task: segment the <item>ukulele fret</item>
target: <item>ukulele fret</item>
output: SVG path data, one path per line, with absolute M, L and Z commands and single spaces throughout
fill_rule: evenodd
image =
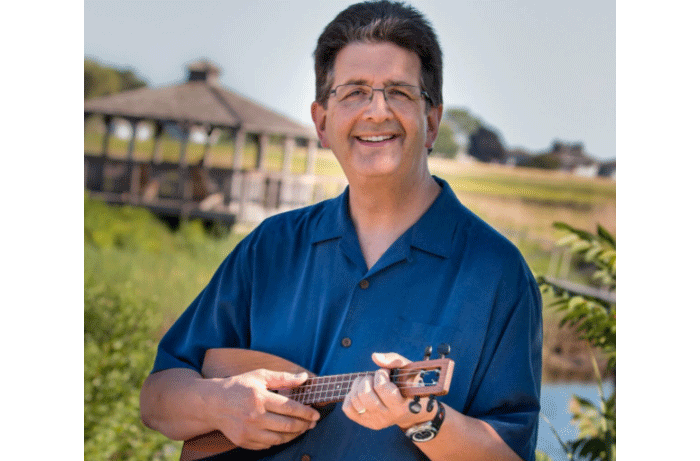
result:
M 364 372 L 362 373 L 354 373 L 311 378 L 300 386 L 289 390 L 289 397 L 294 400 L 307 405 L 320 404 L 342 401 L 346 395 L 351 391 L 352 384 L 358 377 L 365 376 L 373 376 L 374 372 Z

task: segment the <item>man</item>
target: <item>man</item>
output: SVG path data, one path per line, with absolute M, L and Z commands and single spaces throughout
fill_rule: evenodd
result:
M 533 460 L 538 422 L 541 356 L 541 302 L 538 288 L 518 249 L 460 204 L 447 183 L 428 174 L 427 156 L 436 138 L 442 113 L 442 57 L 436 36 L 423 16 L 409 6 L 384 1 L 355 4 L 338 15 L 321 34 L 315 53 L 317 94 L 311 113 L 322 145 L 333 150 L 350 184 L 341 197 L 267 219 L 234 249 L 202 292 L 161 341 L 154 368 L 142 389 L 142 418 L 147 425 L 178 441 L 218 429 L 239 447 L 234 454 L 244 459 L 295 460 L 425 459 L 438 460 Z M 322 419 L 316 410 L 267 390 L 299 385 L 308 377 L 260 369 L 224 379 L 204 379 L 200 373 L 205 350 L 220 347 L 253 349 L 281 356 L 321 376 L 380 368 L 373 377 L 357 378 L 344 401 Z M 412 412 L 386 371 L 420 357 L 426 345 L 450 343 L 455 367 L 451 390 L 429 409 L 424 398 L 419 412 Z M 425 442 L 411 434 L 424 423 L 435 436 Z

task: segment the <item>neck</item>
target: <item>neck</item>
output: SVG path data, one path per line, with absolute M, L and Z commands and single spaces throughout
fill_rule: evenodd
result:
M 368 269 L 372 267 L 395 240 L 399 237 L 421 217 L 440 193 L 440 188 L 436 181 L 427 173 L 417 181 L 389 182 L 384 179 L 351 184 L 349 200 L 350 213 L 366 263 Z
M 440 192 L 440 187 L 432 177 L 427 173 L 417 179 L 413 178 L 401 181 L 388 181 L 384 178 L 378 179 L 373 178 L 350 184 L 350 193 L 349 202 L 350 212 L 353 222 L 359 231 L 387 230 L 396 228 L 409 223 L 406 228 L 410 227 L 429 207 Z

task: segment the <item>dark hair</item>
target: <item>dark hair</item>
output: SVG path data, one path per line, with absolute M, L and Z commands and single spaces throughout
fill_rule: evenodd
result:
M 430 97 L 429 104 L 436 107 L 442 103 L 442 54 L 437 37 L 427 19 L 414 8 L 401 2 L 382 1 L 366 1 L 352 5 L 337 15 L 335 19 L 328 24 L 320 36 L 314 53 L 316 82 L 316 101 L 325 106 L 330 93 L 333 77 L 333 70 L 336 57 L 343 47 L 353 42 L 391 42 L 417 54 L 421 62 L 421 85 Z

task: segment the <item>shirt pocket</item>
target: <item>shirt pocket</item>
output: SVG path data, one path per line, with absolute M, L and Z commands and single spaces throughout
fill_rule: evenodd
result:
M 391 331 L 391 337 L 395 345 L 394 351 L 413 361 L 423 360 L 424 353 L 427 346 L 432 346 L 433 350 L 432 358 L 437 358 L 438 346 L 443 343 L 449 344 L 452 350 L 451 355 L 461 342 L 462 335 L 462 331 L 454 325 L 436 325 L 412 321 L 398 316 L 394 321 Z
M 453 325 L 436 325 L 412 321 L 400 317 L 395 319 L 391 332 L 394 346 L 390 349 L 413 361 L 419 361 L 423 360 L 425 350 L 427 346 L 432 346 L 432 352 L 431 359 L 438 359 L 438 346 L 443 343 L 449 344 L 451 350 L 447 357 L 455 361 L 451 385 L 448 394 L 438 399 L 460 411 L 464 407 L 469 387 L 467 378 L 473 370 L 472 357 L 465 354 L 465 333 L 459 328 Z

